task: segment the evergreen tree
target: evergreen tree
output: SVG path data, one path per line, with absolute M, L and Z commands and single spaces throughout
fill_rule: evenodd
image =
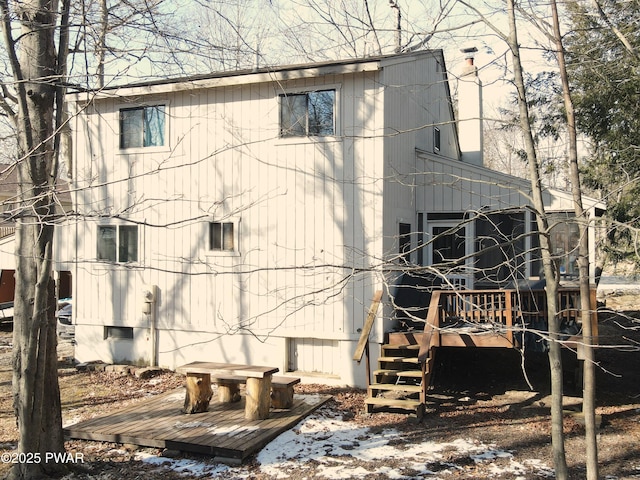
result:
M 593 141 L 593 148 L 584 168 L 583 177 L 589 187 L 599 190 L 607 204 L 611 226 L 607 249 L 613 261 L 635 256 L 636 249 L 633 244 L 634 232 L 640 225 L 640 202 L 636 201 L 640 193 L 640 94 L 640 63 L 636 48 L 640 43 L 640 1 L 627 1 L 623 2 L 609 2 L 601 8 L 595 1 L 587 6 L 577 3 L 569 3 L 572 32 L 565 39 L 578 128 Z

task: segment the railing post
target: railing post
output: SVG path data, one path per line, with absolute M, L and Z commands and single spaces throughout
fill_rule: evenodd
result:
M 513 304 L 513 290 L 504 290 L 505 300 L 505 310 L 506 314 L 505 319 L 505 327 L 507 332 L 506 336 L 511 345 L 513 346 L 513 319 L 514 315 Z

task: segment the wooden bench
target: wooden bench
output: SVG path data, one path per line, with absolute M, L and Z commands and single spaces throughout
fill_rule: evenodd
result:
M 270 393 L 273 374 L 280 370 L 276 367 L 259 366 L 208 362 L 194 362 L 177 368 L 176 372 L 186 374 L 186 391 L 183 412 L 191 414 L 207 411 L 213 393 L 211 387 L 212 377 L 216 380 L 227 378 L 244 378 L 246 383 L 246 395 L 245 418 L 249 420 L 264 419 L 268 418 L 271 401 Z M 223 382 L 218 383 L 219 390 L 223 389 L 223 393 L 219 394 L 219 400 L 227 403 L 233 401 L 238 394 L 238 384 L 234 381 Z
M 300 378 L 284 376 L 272 376 L 271 381 L 271 404 L 272 408 L 285 409 L 293 407 L 294 386 L 301 382 Z M 246 377 L 242 376 L 224 376 L 218 375 L 214 378 L 211 378 L 211 382 L 218 384 L 218 400 L 223 403 L 228 402 L 240 401 L 239 385 L 246 383 Z

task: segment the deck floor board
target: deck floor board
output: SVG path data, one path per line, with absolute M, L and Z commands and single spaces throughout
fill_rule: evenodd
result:
M 134 444 L 147 447 L 166 448 L 211 455 L 223 461 L 240 462 L 259 450 L 281 433 L 292 427 L 332 397 L 326 395 L 294 395 L 294 405 L 289 409 L 272 409 L 268 419 L 248 421 L 244 417 L 245 399 L 244 394 L 239 402 L 222 404 L 214 396 L 207 412 L 187 415 L 181 412 L 184 399 L 184 389 L 179 389 L 140 402 L 100 417 L 83 421 L 65 428 L 64 433 L 69 438 Z

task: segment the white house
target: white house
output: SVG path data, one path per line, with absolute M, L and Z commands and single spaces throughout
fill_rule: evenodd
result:
M 204 360 L 277 366 L 281 371 L 318 377 L 324 382 L 365 386 L 365 369 L 351 361 L 374 291 L 381 289 L 392 296 L 400 265 L 433 265 L 449 253 L 467 258 L 448 273 L 448 279 L 466 286 L 513 279 L 498 271 L 498 256 L 473 256 L 503 231 L 529 231 L 533 219 L 527 208 L 528 182 L 484 169 L 476 154 L 465 163 L 465 141 L 459 141 L 443 54 L 437 50 L 373 58 L 234 72 L 101 89 L 69 95 L 73 116 L 72 178 L 75 210 L 86 219 L 77 225 L 74 277 L 74 312 L 78 360 L 149 363 L 173 368 L 189 361 Z M 518 277 L 537 276 L 529 248 L 536 242 L 529 237 L 517 245 Z M 387 300 L 371 336 L 374 357 L 386 331 L 397 326 Z M 547 204 L 559 212 L 571 210 L 570 198 L 549 191 Z M 480 262 L 490 274 L 479 275 L 474 262 Z

